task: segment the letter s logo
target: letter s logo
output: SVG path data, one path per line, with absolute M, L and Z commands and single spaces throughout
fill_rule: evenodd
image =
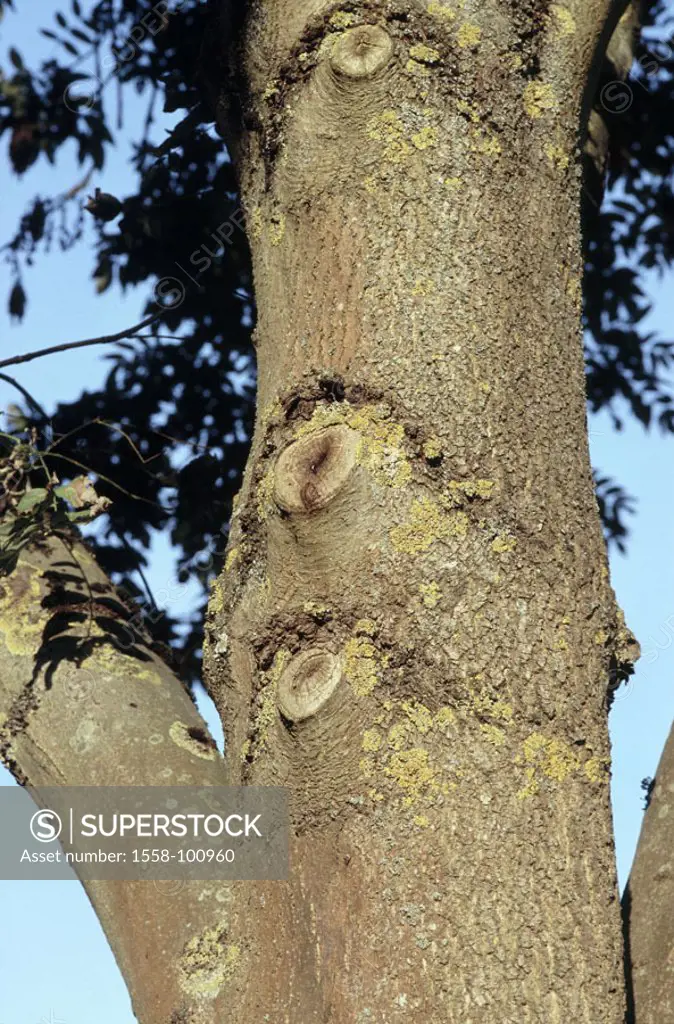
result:
M 58 814 L 52 810 L 47 809 L 36 812 L 32 817 L 30 823 L 30 831 L 34 838 L 40 842 L 51 842 L 58 838 L 62 829 L 62 823 Z

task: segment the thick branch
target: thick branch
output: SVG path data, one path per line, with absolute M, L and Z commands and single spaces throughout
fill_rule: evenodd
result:
M 627 980 L 631 1006 L 630 1024 L 673 1024 L 674 1016 L 674 864 L 672 859 L 674 804 L 674 731 L 673 727 L 658 767 L 655 785 L 644 820 L 633 868 L 623 900 L 628 976 Z
M 0 589 L 0 754 L 20 783 L 35 786 L 223 785 L 223 764 L 190 697 L 180 682 L 132 627 L 133 610 L 127 608 L 84 545 L 53 538 L 41 547 L 29 549 Z M 210 1003 L 195 1005 L 194 978 L 184 966 L 187 942 L 220 927 L 225 886 L 221 883 L 186 882 L 177 892 L 149 881 L 88 882 L 85 886 L 104 928 L 131 993 L 135 1013 L 143 1024 L 166 1024 L 170 1020 L 206 1024 L 214 1020 Z

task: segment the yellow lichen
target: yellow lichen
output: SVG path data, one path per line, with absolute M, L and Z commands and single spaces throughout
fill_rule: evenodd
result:
M 491 548 L 494 552 L 499 554 L 511 552 L 516 548 L 517 542 L 515 538 L 507 534 L 500 534 L 492 541 Z
M 264 224 L 260 207 L 256 206 L 253 210 L 251 216 L 250 234 L 252 239 L 256 239 L 260 238 L 263 232 Z
M 269 230 L 270 243 L 274 246 L 278 246 L 281 242 L 285 234 L 286 226 L 286 219 L 284 213 L 279 213 L 271 219 Z
M 446 514 L 436 502 L 426 497 L 415 500 L 412 504 L 409 522 L 392 529 L 390 533 L 391 541 L 395 549 L 401 553 L 416 554 L 428 550 L 436 540 L 452 536 L 461 537 L 466 535 L 469 523 L 467 515 L 460 511 Z
M 479 717 L 487 717 L 501 721 L 508 724 L 512 721 L 514 714 L 512 705 L 487 689 L 477 690 L 471 688 L 462 702 L 463 709 L 470 714 Z M 481 682 L 482 676 L 475 677 L 477 683 Z
M 423 814 L 419 814 L 421 815 L 416 815 L 413 819 L 414 824 L 422 828 L 426 828 L 430 826 L 430 821 L 428 817 Z
M 368 469 L 379 483 L 394 487 L 401 487 L 408 483 L 412 474 L 411 467 L 402 446 L 405 434 L 404 427 L 394 421 L 382 410 L 375 406 L 366 406 L 354 412 L 347 419 L 348 424 L 362 435 L 356 453 L 356 460 Z
M 187 942 L 178 963 L 179 972 L 178 976 L 181 989 L 191 996 L 206 999 L 213 999 L 217 996 L 226 980 L 232 975 L 240 960 L 242 954 L 238 945 L 227 942 L 228 929 L 224 923 L 204 931 Z
M 413 728 L 422 734 L 426 733 L 433 727 L 433 716 L 429 709 L 422 703 L 416 700 L 402 702 L 401 709 L 407 717 Z
M 381 669 L 386 666 L 388 659 L 382 658 L 372 641 L 361 636 L 354 636 L 346 642 L 344 650 L 344 675 L 356 695 L 365 696 L 372 692 L 379 682 Z
M 442 454 L 442 445 L 440 439 L 435 435 L 431 435 L 424 443 L 422 447 L 422 451 L 425 458 L 429 460 L 439 459 Z
M 568 9 L 559 4 L 553 4 L 551 10 L 553 15 L 557 21 L 557 28 L 561 36 L 568 36 L 574 34 L 576 27 L 574 16 Z
M 440 55 L 439 51 L 424 44 L 416 44 L 410 47 L 409 54 L 411 58 L 422 63 L 429 64 L 434 64 L 438 63 L 440 59 Z
M 369 175 L 365 178 L 363 183 L 366 191 L 371 194 L 375 192 L 377 188 L 376 177 Z
M 504 744 L 506 739 L 506 734 L 502 729 L 492 724 L 481 723 L 479 728 L 489 742 L 496 746 L 500 746 Z
M 208 604 L 208 610 L 211 615 L 219 615 L 224 609 L 224 595 L 222 587 L 218 579 L 214 578 L 210 584 L 211 593 Z
M 480 122 L 480 115 L 478 107 L 463 99 L 458 99 L 456 105 L 459 112 L 464 115 L 467 116 L 472 123 L 477 124 Z
M 551 165 L 559 170 L 564 170 L 569 167 L 570 158 L 561 145 L 549 142 L 544 145 L 544 152 Z
M 406 63 L 405 70 L 410 74 L 422 77 L 429 77 L 431 73 L 429 67 L 410 58 Z
M 356 621 L 353 632 L 356 636 L 361 635 L 365 635 L 371 637 L 375 636 L 378 630 L 374 620 L 367 618 L 363 618 Z
M 427 7 L 428 13 L 433 16 L 443 19 L 450 22 L 455 20 L 457 16 L 455 11 L 450 8 L 443 3 L 437 2 L 437 0 L 430 0 Z
M 551 85 L 547 83 L 537 82 L 528 82 L 524 89 L 523 96 L 524 107 L 529 116 L 535 119 L 541 117 L 545 111 L 555 108 L 555 99 L 553 90 Z
M 591 782 L 598 783 L 608 782 L 609 778 L 610 759 L 598 756 L 593 756 L 586 761 L 583 767 L 583 770 L 586 776 Z
M 604 646 L 607 642 L 609 638 L 608 633 L 604 630 L 598 630 L 595 634 L 594 639 L 594 643 L 599 646 Z
M 493 480 L 479 478 L 460 481 L 456 480 L 449 480 L 447 496 L 451 504 L 456 505 L 462 504 L 465 498 L 471 499 L 478 498 L 485 500 L 489 500 L 492 496 L 495 484 Z
M 363 735 L 362 744 L 363 750 L 370 752 L 375 752 L 380 749 L 383 739 L 380 732 L 375 728 L 364 731 Z
M 460 27 L 457 33 L 456 39 L 459 46 L 463 48 L 470 47 L 474 47 L 478 45 L 481 35 L 481 27 L 470 23 L 463 23 Z
M 463 187 L 464 183 L 460 177 L 451 177 L 444 179 L 444 185 L 452 191 L 456 191 Z
M 241 745 L 240 750 L 240 760 L 245 761 L 250 753 L 251 743 L 250 739 L 246 739 Z
M 411 151 L 409 143 L 405 140 L 405 127 L 395 110 L 387 109 L 375 117 L 369 122 L 368 135 L 372 140 L 382 143 L 383 147 L 383 159 L 394 164 L 399 164 L 407 158 Z
M 495 158 L 501 155 L 502 149 L 499 139 L 490 129 L 483 128 L 473 130 L 472 135 L 471 150 L 481 155 Z
M 169 728 L 169 735 L 171 739 L 176 745 L 192 754 L 192 755 L 205 760 L 216 760 L 219 755 L 217 749 L 213 746 L 196 738 L 189 727 L 180 720 L 175 720 Z
M 310 600 L 303 603 L 303 610 L 314 618 L 317 619 L 324 619 L 330 614 L 330 607 L 325 604 L 311 600 Z
M 533 732 L 525 740 L 523 744 L 523 761 L 526 767 L 526 784 L 516 795 L 521 799 L 534 795 L 540 789 L 540 777 L 544 776 L 556 782 L 561 782 L 580 768 L 580 760 L 567 742 L 554 738 L 549 738 L 538 732 Z
M 411 136 L 411 141 L 417 150 L 424 150 L 436 146 L 438 139 L 438 132 L 436 127 L 426 125 L 419 131 Z
M 264 522 L 273 506 L 273 498 L 275 486 L 275 479 L 274 466 L 268 468 L 257 487 L 255 498 L 257 512 L 259 520 Z
M 225 572 L 229 572 L 234 566 L 241 556 L 241 551 L 238 546 L 234 546 L 228 551 L 225 562 Z
M 393 780 L 396 784 L 405 793 L 404 806 L 409 806 L 421 796 L 436 795 L 440 793 L 441 789 L 430 761 L 429 752 L 422 748 L 416 747 L 409 750 L 397 752 L 391 755 L 384 769 L 384 773 Z
M 342 11 L 337 11 L 329 18 L 329 24 L 335 28 L 340 29 L 346 29 L 353 25 L 356 19 L 354 14 L 352 12 Z
M 425 296 L 431 293 L 435 290 L 435 283 L 433 279 L 428 277 L 422 277 L 416 279 L 414 287 L 412 289 L 411 294 L 415 296 Z
M 454 711 L 448 707 L 442 707 L 434 714 L 434 724 L 438 729 L 442 730 L 455 723 L 456 719 Z
M 439 586 L 435 580 L 428 583 L 420 583 L 419 588 L 423 604 L 428 608 L 433 608 L 437 606 L 441 598 L 442 594 Z
M 408 734 L 410 731 L 408 722 L 404 721 L 395 723 L 388 731 L 387 740 L 389 746 L 395 750 L 401 750 L 405 745 L 408 739 Z

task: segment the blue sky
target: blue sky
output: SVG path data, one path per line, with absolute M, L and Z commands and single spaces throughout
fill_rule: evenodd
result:
M 615 432 L 607 415 L 596 416 L 589 423 L 594 467 L 618 479 L 639 501 L 626 556 L 611 554 L 612 580 L 628 623 L 642 643 L 644 654 L 628 687 L 619 692 L 610 719 L 614 761 L 612 791 L 619 874 L 622 885 L 628 876 L 642 817 L 641 779 L 654 773 L 674 715 L 672 672 L 674 653 L 674 526 L 674 475 L 671 471 L 674 438 L 650 433 L 631 420 L 621 434 Z M 103 1024 L 133 1024 L 129 1000 L 106 941 L 79 883 L 22 883 L 0 882 L 0 905 L 3 917 L 0 933 L 0 1024 Z M 29 303 L 23 323 L 11 326 L 4 311 L 0 311 L 1 357 L 122 329 L 138 322 L 147 291 L 96 295 L 90 276 L 93 263 L 86 240 L 77 251 L 38 259 L 27 278 Z M 83 388 L 94 389 L 106 374 L 105 349 L 93 348 L 52 356 L 9 371 L 48 409 L 55 401 L 76 398 Z M 53 194 L 71 187 L 84 176 L 72 152 L 53 170 L 40 165 L 20 180 L 10 174 L 5 152 L 0 155 L 0 240 L 11 235 L 27 201 L 37 194 Z M 37 35 L 37 23 L 24 14 L 5 17 L 0 45 L 5 50 L 10 41 L 28 56 L 44 55 L 47 43 Z M 133 184 L 122 145 L 109 158 L 104 176 L 95 176 L 89 184 L 122 196 Z M 651 293 L 657 302 L 649 325 L 667 335 L 674 320 L 673 281 L 651 279 Z M 155 593 L 169 588 L 173 581 L 167 541 L 158 536 L 149 580 Z M 11 388 L 0 381 L 0 410 L 18 398 Z M 0 304 L 8 293 L 9 281 L 6 265 L 0 265 Z M 139 106 L 128 105 L 131 133 L 143 116 Z M 220 731 L 211 709 L 203 707 L 212 727 Z M 0 769 L 0 783 L 12 784 L 8 773 Z M 190 591 L 182 594 L 183 607 L 190 606 Z

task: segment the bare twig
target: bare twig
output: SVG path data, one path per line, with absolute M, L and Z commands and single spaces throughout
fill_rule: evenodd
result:
M 0 373 L 0 379 L 10 384 L 20 392 L 26 400 L 33 411 L 38 413 L 46 423 L 48 420 L 46 413 L 40 405 L 25 388 L 12 377 L 8 375 Z
M 23 363 L 48 355 L 77 348 L 119 341 L 136 335 L 139 331 L 157 321 L 162 315 L 162 310 L 130 328 L 115 334 L 63 344 L 16 356 L 0 361 L 0 368 Z

